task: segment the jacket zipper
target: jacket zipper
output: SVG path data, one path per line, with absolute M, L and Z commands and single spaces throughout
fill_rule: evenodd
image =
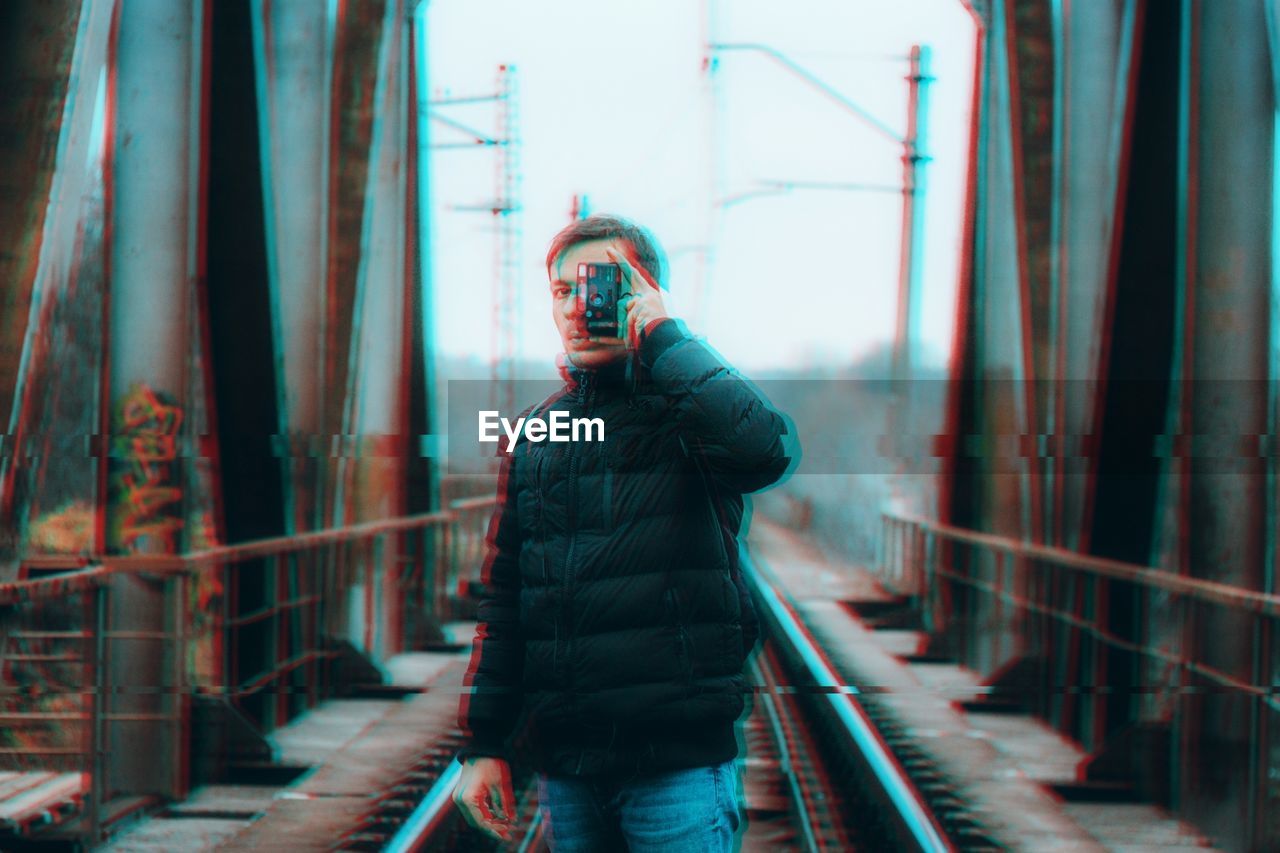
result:
M 566 628 L 568 628 L 567 619 L 572 614 L 569 605 L 569 594 L 573 556 L 576 542 L 577 525 L 576 512 L 576 481 L 578 457 L 574 453 L 574 442 L 569 442 L 567 452 L 569 456 L 568 489 L 566 520 L 569 536 L 562 579 L 561 604 L 561 618 L 566 620 Z M 589 416 L 595 390 L 592 374 L 588 372 L 583 374 L 578 387 L 578 402 L 584 409 L 584 416 Z M 566 668 L 572 651 L 573 633 L 569 631 L 564 658 Z
M 544 584 L 550 583 L 547 553 L 547 541 L 545 525 L 545 497 L 542 484 L 542 472 L 545 462 L 543 457 L 539 456 L 534 469 L 535 492 L 537 497 L 537 524 L 538 534 L 541 538 L 542 564 L 542 579 Z
M 613 470 L 611 461 L 606 457 L 604 460 L 605 468 L 604 473 L 603 502 L 602 512 L 605 530 L 610 531 L 613 527 L 612 492 L 613 486 Z

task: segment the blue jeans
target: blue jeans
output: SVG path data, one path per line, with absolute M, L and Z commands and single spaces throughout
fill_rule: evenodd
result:
M 538 775 L 538 794 L 549 845 L 553 853 L 576 853 L 580 851 L 631 851 L 638 853 L 710 853 L 736 850 L 735 834 L 743 821 L 736 762 L 731 760 L 719 765 L 619 778 L 587 778 Z

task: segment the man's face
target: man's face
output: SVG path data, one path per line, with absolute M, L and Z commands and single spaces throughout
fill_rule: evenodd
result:
M 563 253 L 549 271 L 553 315 L 566 355 L 573 364 L 582 368 L 594 369 L 624 357 L 626 353 L 625 345 L 596 343 L 589 341 L 584 317 L 576 296 L 578 263 L 614 263 L 605 252 L 606 247 L 629 256 L 626 241 L 611 239 L 584 242 L 573 246 Z

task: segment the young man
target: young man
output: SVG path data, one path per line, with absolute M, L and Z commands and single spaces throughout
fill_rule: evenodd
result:
M 529 724 L 529 761 L 538 774 L 539 798 L 553 850 L 715 851 L 732 849 L 741 820 L 735 723 L 745 708 L 744 662 L 758 636 L 755 615 L 738 570 L 736 539 L 743 519 L 743 494 L 775 483 L 791 464 L 784 419 L 757 391 L 666 312 L 660 287 L 663 271 L 658 249 L 647 231 L 615 217 L 597 215 L 571 224 L 554 238 L 547 259 L 554 319 L 564 346 L 562 393 L 525 413 L 546 419 L 551 409 L 604 421 L 604 440 L 557 443 L 519 439 L 503 460 L 499 481 L 500 506 L 491 524 L 477 635 L 458 721 L 470 738 L 454 800 L 472 824 L 499 838 L 509 838 L 514 805 L 508 763 L 518 719 Z M 618 263 L 628 290 L 626 339 L 588 336 L 576 282 L 579 263 Z

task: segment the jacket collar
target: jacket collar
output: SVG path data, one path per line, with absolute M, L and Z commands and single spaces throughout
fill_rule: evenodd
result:
M 638 362 L 629 368 L 632 357 L 619 359 L 597 368 L 583 368 L 570 363 L 565 353 L 561 352 L 556 355 L 556 364 L 559 374 L 565 382 L 570 392 L 575 392 L 583 385 L 603 390 L 607 389 L 623 392 L 629 391 L 635 385 L 633 372 L 640 369 Z

